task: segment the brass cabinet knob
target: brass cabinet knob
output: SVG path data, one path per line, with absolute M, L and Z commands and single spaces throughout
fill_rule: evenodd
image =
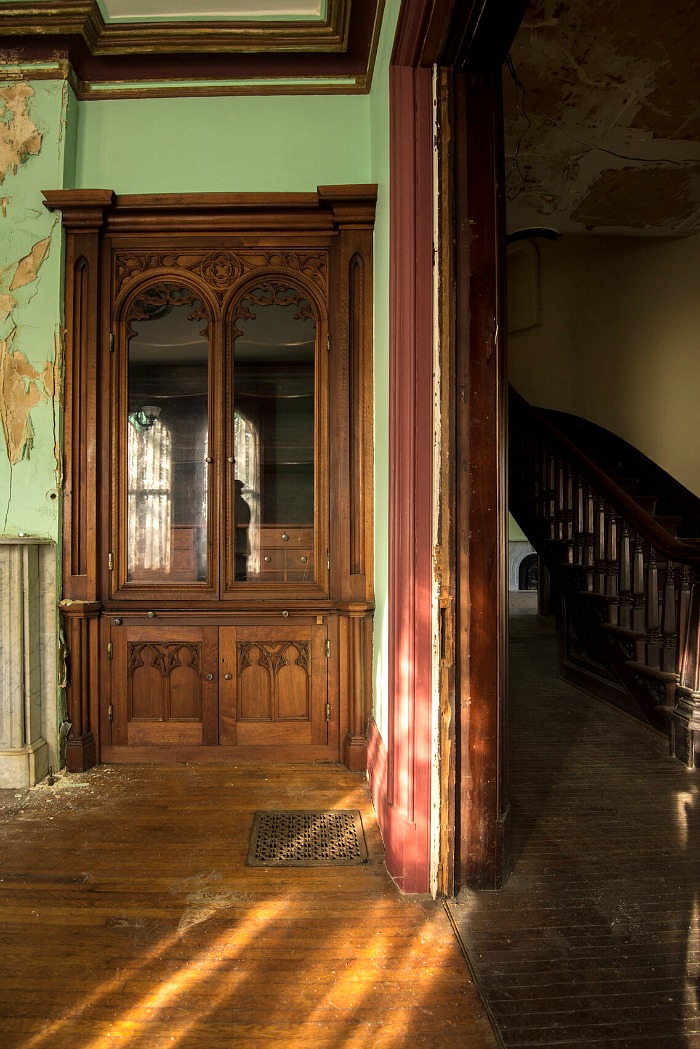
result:
M 117 617 L 113 619 L 113 624 L 117 626 L 122 625 L 123 621 L 121 617 Z
M 236 461 L 234 456 L 229 456 L 227 459 L 228 463 L 232 464 L 236 463 L 234 462 Z
M 156 614 L 156 612 L 154 611 L 149 611 L 148 613 L 148 617 L 151 618 L 155 618 Z
M 267 555 L 264 557 L 264 561 L 267 563 L 271 562 L 271 556 Z
M 205 462 L 209 464 L 213 463 L 213 457 L 210 456 L 206 456 L 205 458 Z
M 305 564 L 308 562 L 308 557 L 303 555 L 302 555 L 300 559 L 301 562 Z
M 214 677 L 213 673 L 209 673 L 205 675 L 205 680 L 208 681 L 212 681 Z
M 281 616 L 285 618 L 289 617 L 289 613 L 287 610 L 283 610 L 285 611 L 282 611 Z
M 233 675 L 230 673 L 226 673 L 224 676 L 225 680 L 229 681 L 232 680 Z
M 288 541 L 289 539 L 289 535 L 285 532 L 284 532 L 281 537 L 283 541 Z

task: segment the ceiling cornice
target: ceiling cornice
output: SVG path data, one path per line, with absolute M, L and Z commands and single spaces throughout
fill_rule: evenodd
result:
M 325 20 L 234 22 L 229 20 L 106 24 L 96 0 L 37 0 L 37 2 L 0 2 L 0 58 L 6 78 L 68 78 L 80 99 L 196 95 L 295 93 L 363 93 L 369 90 L 384 0 L 329 0 Z
M 0 6 L 0 36 L 7 38 L 64 37 L 81 39 L 93 56 L 109 56 L 176 53 L 181 55 L 214 52 L 221 53 L 295 51 L 343 52 L 347 50 L 350 18 L 351 0 L 329 0 L 325 19 L 290 21 L 194 21 L 106 23 L 96 0 L 37 0 L 37 2 L 3 2 Z

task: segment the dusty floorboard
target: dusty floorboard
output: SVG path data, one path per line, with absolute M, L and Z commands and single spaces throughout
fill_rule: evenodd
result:
M 511 624 L 511 732 L 512 876 L 501 894 L 464 894 L 450 909 L 469 953 L 483 994 L 508 1049 L 591 1047 L 598 1049 L 698 1049 L 700 1045 L 700 771 L 691 772 L 667 756 L 665 742 L 627 717 L 557 680 L 556 637 L 544 620 L 516 617 Z
M 183 766 L 164 768 L 101 768 L 0 800 L 0 1046 L 4 1049 L 100 1049 L 104 1047 L 206 1049 L 304 1046 L 343 1049 L 410 1046 L 493 1049 L 497 1044 L 442 906 L 432 900 L 402 898 L 385 871 L 381 841 L 364 782 L 337 767 L 262 769 Z M 369 863 L 355 867 L 273 869 L 245 867 L 253 810 L 265 808 L 360 808 L 369 848 Z

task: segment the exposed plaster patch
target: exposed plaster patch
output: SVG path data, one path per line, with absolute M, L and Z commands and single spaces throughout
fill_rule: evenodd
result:
M 22 458 L 29 458 L 34 433 L 30 411 L 46 397 L 46 392 L 40 388 L 44 385 L 47 366 L 53 368 L 49 361 L 43 372 L 37 371 L 20 351 L 12 352 L 12 345 L 16 330 L 14 328 L 7 339 L 0 339 L 0 417 L 10 465 L 14 467 Z
M 700 103 L 697 90 L 697 69 L 700 58 L 700 5 L 672 0 L 662 10 L 646 5 L 631 8 L 625 0 L 585 0 L 573 5 L 554 0 L 532 0 L 510 52 L 510 65 L 504 77 L 504 99 L 509 225 L 512 229 L 541 224 L 542 217 L 560 230 L 580 229 L 582 207 L 590 225 L 611 225 L 609 186 L 622 180 L 606 173 L 607 169 L 639 173 L 637 190 L 645 180 L 653 190 L 649 220 L 638 215 L 638 200 L 615 191 L 617 210 L 614 226 L 634 231 L 649 227 L 658 232 L 685 232 L 697 228 L 698 186 L 692 167 L 700 162 Z M 678 209 L 673 210 L 682 169 L 691 173 Z M 594 215 L 594 205 L 600 203 L 603 211 Z M 608 180 L 601 194 L 598 182 Z M 656 173 L 649 178 L 644 173 L 646 168 Z
M 33 246 L 29 254 L 23 257 L 17 265 L 10 287 L 10 291 L 16 290 L 36 280 L 40 268 L 47 254 L 51 240 L 51 235 L 38 242 Z
M 35 93 L 27 83 L 21 82 L 0 90 L 0 185 L 9 173 L 16 174 L 21 163 L 29 156 L 39 154 L 41 147 L 42 135 L 29 116 L 27 102 Z
M 620 212 L 624 209 L 627 226 L 640 229 L 656 226 L 664 227 L 692 216 L 697 207 L 695 196 L 691 189 L 691 172 L 682 168 L 669 171 L 665 168 L 628 169 L 603 171 L 571 216 L 573 220 L 581 222 L 588 227 L 599 226 L 614 226 L 618 223 Z
M 17 303 L 14 297 L 8 292 L 6 293 L 0 292 L 0 323 L 3 323 L 7 320 Z

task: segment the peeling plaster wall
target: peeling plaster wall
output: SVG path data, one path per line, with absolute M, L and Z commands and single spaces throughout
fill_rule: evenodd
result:
M 510 381 L 531 403 L 576 414 L 607 428 L 626 439 L 692 491 L 700 496 L 700 462 L 695 434 L 700 386 L 700 236 L 678 239 L 647 239 L 571 235 L 554 242 L 539 241 L 541 324 L 536 328 L 508 335 Z
M 71 170 L 73 145 L 67 126 L 72 97 L 69 87 L 63 82 L 37 81 L 0 84 L 0 534 L 13 535 L 24 533 L 58 540 L 61 474 L 60 442 L 62 374 L 61 325 L 62 277 L 60 220 L 42 206 L 42 190 L 64 186 Z
M 32 574 L 35 592 L 26 614 L 18 618 L 10 587 L 0 587 L 0 612 L 4 625 L 5 654 L 11 668 L 34 667 L 32 716 L 27 719 L 24 698 L 12 687 L 13 674 L 0 675 L 0 723 L 16 725 L 15 736 L 0 754 L 0 778 L 6 786 L 21 787 L 60 763 L 58 726 L 64 719 L 61 693 L 57 691 L 59 543 L 62 472 L 61 442 L 63 365 L 62 312 L 62 235 L 59 218 L 43 208 L 42 191 L 71 184 L 75 143 L 75 99 L 66 83 L 49 81 L 22 82 L 0 83 L 0 536 L 6 537 L 2 550 L 37 551 L 36 540 L 14 542 L 12 537 L 27 536 L 53 541 L 40 544 L 40 571 Z M 29 601 L 29 584 L 21 583 L 25 600 Z

